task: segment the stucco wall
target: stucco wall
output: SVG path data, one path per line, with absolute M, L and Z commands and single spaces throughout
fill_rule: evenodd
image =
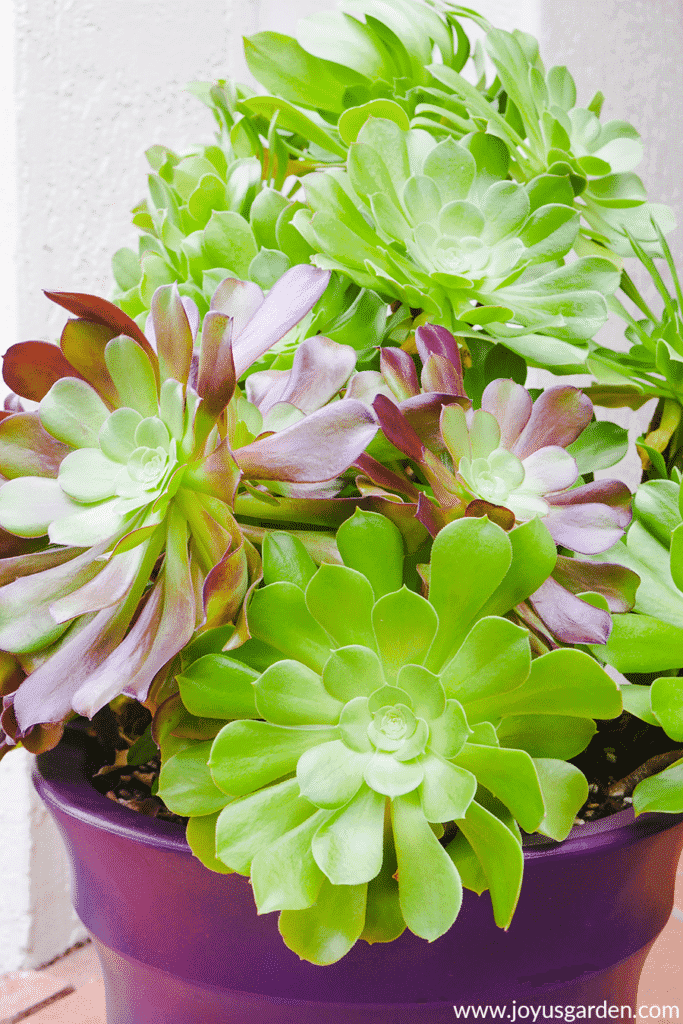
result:
M 208 139 L 213 131 L 210 114 L 181 88 L 189 80 L 224 76 L 247 77 L 239 37 L 262 28 L 289 32 L 298 16 L 334 6 L 324 0 L 87 0 L 18 0 L 0 5 L 0 38 L 15 38 L 16 75 L 9 60 L 0 65 L 0 122 L 3 126 L 0 171 L 5 222 L 0 244 L 0 273 L 5 286 L 2 348 L 25 338 L 56 339 L 65 317 L 40 294 L 43 287 L 108 293 L 111 283 L 108 260 L 119 246 L 136 243 L 128 210 L 145 193 L 145 148 L 158 141 L 179 149 Z M 578 79 L 580 96 L 587 100 L 598 87 L 606 94 L 604 116 L 631 120 L 643 134 L 647 156 L 640 170 L 654 198 L 681 207 L 680 171 L 683 153 L 683 113 L 677 100 L 683 91 L 681 64 L 683 29 L 680 0 L 486 0 L 477 7 L 502 28 L 518 27 L 540 35 L 547 65 L 567 63 Z M 44 963 L 79 938 L 79 927 L 66 909 L 66 866 L 53 828 L 39 808 L 28 781 L 29 756 L 21 752 L 0 763 L 0 971 Z M 16 164 L 13 160 L 12 98 L 16 109 Z M 603 337 L 617 339 L 619 328 L 607 327 Z M 682 247 L 680 230 L 672 240 L 677 252 Z

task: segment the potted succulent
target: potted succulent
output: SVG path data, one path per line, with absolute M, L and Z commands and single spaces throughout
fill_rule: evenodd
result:
M 363 1 L 303 21 L 297 40 L 264 32 L 246 41 L 247 61 L 264 94 L 229 82 L 194 88 L 217 115 L 217 142 L 182 156 L 154 146 L 149 200 L 135 209 L 141 247 L 114 255 L 115 301 L 60 291 L 47 296 L 71 313 L 59 343 L 16 344 L 5 355 L 4 379 L 15 394 L 0 423 L 0 631 L 3 753 L 20 744 L 39 754 L 35 778 L 73 856 L 76 905 L 103 959 L 110 1017 L 119 1021 L 446 1021 L 456 1006 L 511 1003 L 565 1007 L 634 1003 L 640 966 L 671 909 L 674 869 L 683 839 L 681 552 L 681 291 L 665 236 L 674 223 L 669 209 L 650 205 L 637 175 L 638 135 L 624 122 L 600 123 L 600 96 L 581 109 L 567 68 L 545 69 L 531 36 L 495 30 L 471 10 L 417 0 Z M 645 475 L 634 500 L 623 482 L 594 475 L 618 463 L 629 444 L 624 429 L 594 418 L 594 404 L 636 407 L 658 397 L 657 415 L 640 447 Z M 594 375 L 592 387 L 525 388 L 527 365 Z M 619 355 L 592 341 L 611 308 L 625 316 L 631 350 Z M 644 262 L 664 298 L 660 317 L 643 301 L 623 267 L 628 259 Z M 464 25 L 482 26 L 485 40 L 471 51 Z M 660 256 L 670 265 L 671 290 L 655 266 Z

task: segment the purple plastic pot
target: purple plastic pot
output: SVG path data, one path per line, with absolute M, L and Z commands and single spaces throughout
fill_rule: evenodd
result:
M 85 770 L 87 754 L 79 738 L 70 738 L 37 759 L 34 784 L 56 820 L 72 860 L 74 908 L 92 936 L 103 966 L 109 1024 L 432 1024 L 455 1020 L 453 1006 L 504 1004 L 503 1020 L 525 1019 L 524 1006 L 634 1005 L 640 973 L 649 949 L 671 914 L 676 866 L 683 841 L 683 815 L 645 815 L 635 821 L 631 810 L 575 829 L 563 845 L 544 841 L 525 850 L 525 875 L 520 905 L 508 933 L 493 924 L 489 897 L 466 892 L 461 914 L 450 932 L 430 945 L 407 932 L 389 945 L 359 943 L 337 964 L 321 968 L 302 961 L 282 944 L 275 914 L 257 917 L 248 880 L 240 876 L 213 874 L 189 853 L 181 825 L 145 817 L 108 800 L 91 786 Z

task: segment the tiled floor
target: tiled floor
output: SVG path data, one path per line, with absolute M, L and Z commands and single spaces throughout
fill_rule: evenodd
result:
M 92 945 L 86 945 L 70 952 L 64 957 L 40 971 L 17 972 L 0 978 L 0 1024 L 89 1024 L 106 1024 L 104 989 L 98 960 Z M 671 918 L 648 957 L 641 980 L 638 1003 L 642 1007 L 678 1006 L 683 1021 L 683 857 L 678 868 L 675 907 Z M 656 1017 L 653 1009 L 651 1019 L 657 1019 L 658 1024 L 668 1024 L 677 1018 L 668 1016 Z

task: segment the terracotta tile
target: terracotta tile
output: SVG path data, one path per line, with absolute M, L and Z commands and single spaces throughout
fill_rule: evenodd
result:
M 679 1013 L 683 1015 L 683 972 L 681 968 L 683 964 L 683 922 L 672 916 L 650 952 L 641 977 L 638 995 L 638 1006 L 653 1005 L 662 1006 L 667 1004 L 678 1006 Z M 663 1016 L 658 1018 L 660 1024 L 678 1019 L 674 1016 Z
M 44 969 L 55 977 L 64 979 L 64 983 L 71 983 L 76 990 L 90 981 L 101 978 L 101 967 L 94 946 L 89 942 L 83 946 L 75 949 L 48 966 Z
M 104 984 L 100 978 L 87 983 L 72 994 L 48 1006 L 27 1018 L 25 1024 L 107 1024 L 106 1015 Z
M 0 977 L 0 1024 L 6 1021 L 10 1021 L 18 1014 L 54 996 L 62 990 L 68 991 L 71 986 L 67 979 L 53 975 L 48 971 L 20 971 L 10 973 Z
M 674 901 L 675 906 L 681 911 L 683 912 L 683 855 L 679 862 L 677 871 Z

